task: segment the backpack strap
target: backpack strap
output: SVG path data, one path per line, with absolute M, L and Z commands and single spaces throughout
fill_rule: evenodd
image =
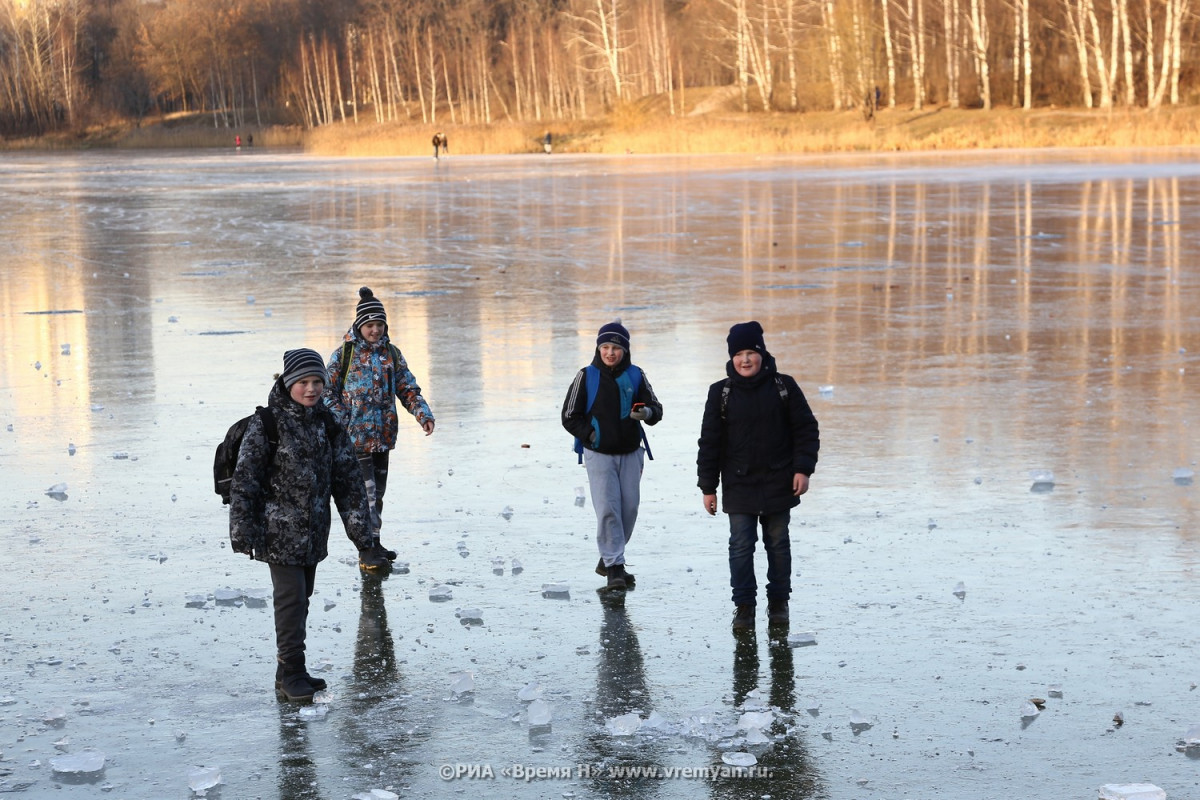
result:
M 339 394 L 343 392 L 345 383 L 349 368 L 349 362 L 353 354 L 354 344 L 352 340 L 344 341 L 341 351 L 341 357 L 339 363 L 339 372 L 336 386 Z
M 598 393 L 600 378 L 599 369 L 594 365 L 590 364 L 585 367 L 585 373 L 587 397 L 586 411 L 590 413 Z M 627 378 L 631 388 L 630 401 L 638 395 L 642 381 L 642 370 L 631 363 L 622 376 Z M 648 441 L 644 426 L 638 424 L 642 443 L 646 450 L 648 459 L 654 460 Z M 582 464 L 584 448 L 581 439 L 575 438 L 574 449 L 577 454 L 577 463 Z M 593 426 L 598 438 L 599 432 L 597 424 L 593 419 Z
M 273 411 L 269 408 L 259 406 L 255 408 L 255 413 L 262 422 L 267 439 L 271 447 L 273 458 L 274 450 L 278 444 L 278 426 Z

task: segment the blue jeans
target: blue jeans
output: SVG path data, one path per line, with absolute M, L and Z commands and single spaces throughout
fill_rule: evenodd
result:
M 757 529 L 761 521 L 764 546 L 767 557 L 767 598 L 787 600 L 791 592 L 790 583 L 791 561 L 789 531 L 790 509 L 778 513 L 761 515 L 729 513 L 730 536 L 729 547 L 730 581 L 733 602 L 738 605 L 756 605 L 757 586 L 754 567 L 754 555 L 758 534 Z

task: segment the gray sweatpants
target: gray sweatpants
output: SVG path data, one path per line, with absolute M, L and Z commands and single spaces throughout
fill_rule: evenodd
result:
M 643 469 L 644 450 L 640 448 L 632 453 L 616 455 L 598 453 L 590 450 L 584 450 L 584 463 L 587 471 L 592 502 L 597 518 L 596 540 L 600 555 L 606 566 L 625 563 L 624 549 L 632 534 L 637 517 L 640 498 L 640 481 Z

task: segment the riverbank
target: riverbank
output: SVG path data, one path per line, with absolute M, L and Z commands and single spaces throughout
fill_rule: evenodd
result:
M 686 116 L 672 115 L 649 103 L 629 105 L 602 119 L 460 125 L 446 122 L 428 123 L 413 119 L 398 123 L 346 122 L 308 130 L 292 125 L 228 127 L 214 124 L 211 115 L 176 116 L 138 125 L 109 125 L 74 134 L 60 134 L 0 143 L 0 149 L 19 150 L 122 148 L 132 149 L 232 147 L 239 134 L 246 145 L 298 148 L 317 155 L 359 157 L 429 155 L 431 134 L 439 130 L 448 136 L 451 154 L 499 155 L 540 152 L 546 131 L 552 133 L 555 153 L 620 154 L 665 154 L 887 152 L 1063 147 L 1164 147 L 1200 145 L 1200 108 L 1088 110 L 1080 109 L 995 109 L 990 111 L 938 108 L 921 110 L 883 109 L 867 121 L 861 111 L 786 113 L 689 112 Z

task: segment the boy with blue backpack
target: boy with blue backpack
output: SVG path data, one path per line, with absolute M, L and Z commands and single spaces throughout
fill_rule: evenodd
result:
M 642 424 L 655 425 L 662 419 L 663 409 L 644 374 L 630 359 L 628 330 L 617 320 L 599 328 L 593 361 L 577 373 L 566 396 L 561 415 L 564 428 L 576 438 L 576 449 L 587 470 L 592 502 L 597 518 L 596 542 L 601 556 L 595 572 L 606 577 L 608 588 L 621 591 L 633 585 L 634 576 L 625 570 L 625 547 L 632 534 L 638 513 L 643 459 L 649 452 Z

